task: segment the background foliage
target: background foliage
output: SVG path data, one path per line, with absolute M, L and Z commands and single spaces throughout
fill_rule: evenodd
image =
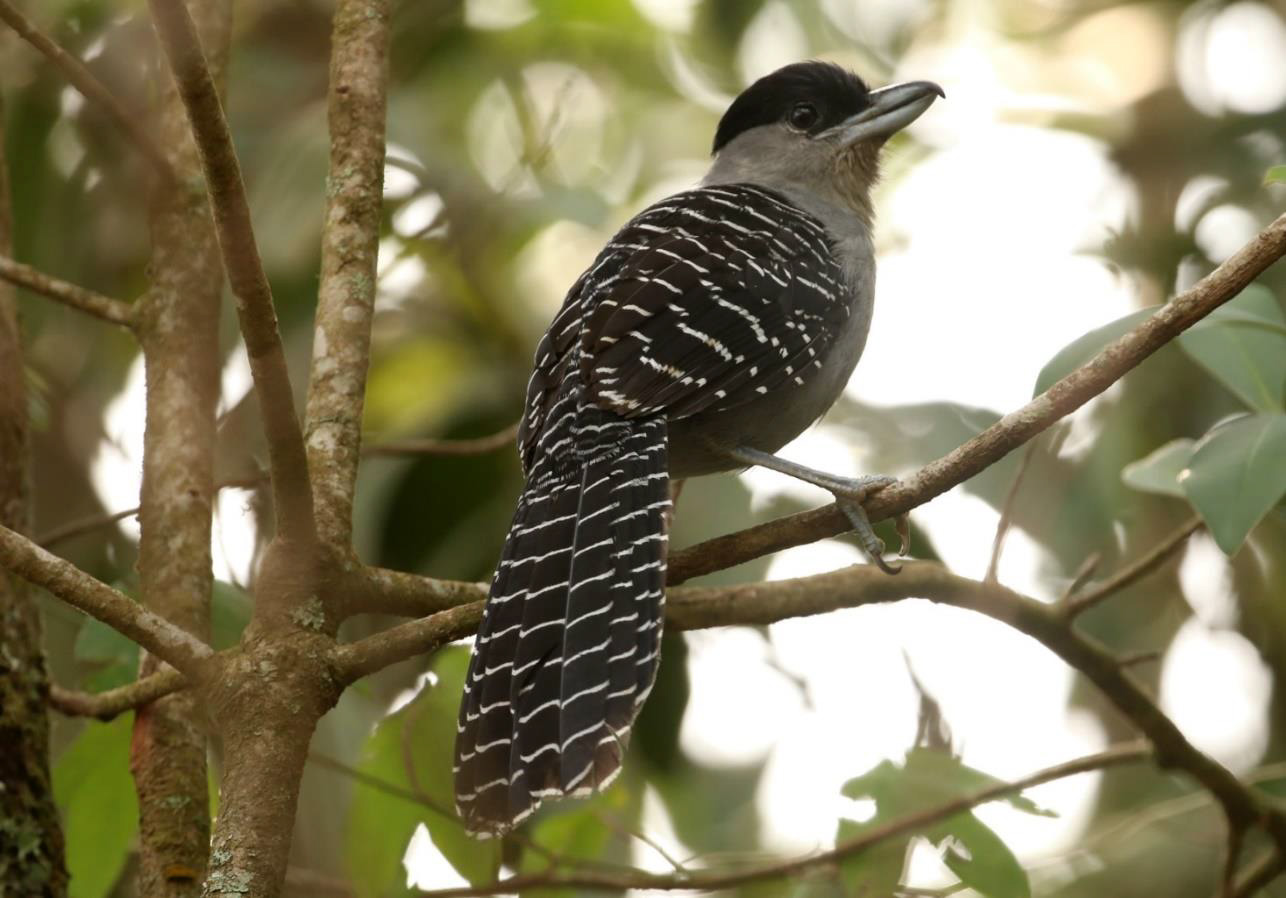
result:
M 1004 0 L 856 5 L 845 1 L 424 0 L 402 4 L 394 20 L 385 239 L 366 424 L 371 443 L 406 436 L 469 437 L 497 431 L 517 418 L 533 344 L 577 271 L 633 210 L 698 177 L 724 99 L 798 47 L 851 65 L 874 81 L 932 76 L 967 108 L 981 72 L 1009 86 L 1014 119 L 1036 131 L 1084 134 L 1119 177 L 1126 213 L 1082 251 L 1109 264 L 1141 309 L 1186 286 L 1280 209 L 1286 190 L 1264 174 L 1286 157 L 1286 96 L 1265 101 L 1221 91 L 1211 34 L 1233 22 L 1248 39 L 1286 41 L 1281 9 L 1256 3 L 1043 4 Z M 1286 330 L 1281 267 L 1040 443 L 1012 508 L 1014 525 L 1040 549 L 1031 577 L 1055 596 L 1092 552 L 1109 571 L 1199 511 L 1223 556 L 1198 558 L 1223 595 L 1223 616 L 1204 618 L 1190 578 L 1168 568 L 1089 616 L 1088 629 L 1113 648 L 1164 650 L 1193 619 L 1246 647 L 1276 683 L 1286 666 Z M 424 886 L 490 878 L 496 864 L 538 870 L 543 850 L 605 864 L 630 860 L 667 869 L 665 858 L 630 833 L 646 833 L 678 860 L 780 852 L 762 788 L 771 757 L 720 763 L 679 737 L 691 689 L 685 639 L 667 636 L 665 661 L 620 785 L 595 800 L 538 817 L 518 843 L 471 843 L 437 809 L 449 807 L 448 751 L 464 650 L 386 671 L 349 692 L 319 728 L 300 806 L 293 865 L 334 886 L 377 897 L 404 894 L 406 844 L 419 845 L 414 866 Z M 1079 824 L 1043 848 L 1015 850 L 976 816 L 966 815 L 794 891 L 838 894 L 859 884 L 949 886 L 959 879 L 985 895 L 1210 895 L 1223 838 L 1214 809 L 1184 800 L 1185 785 L 1132 767 L 1103 776 Z M 321 0 L 257 0 L 238 4 L 227 102 L 297 384 L 305 382 L 326 161 L 324 98 L 329 9 Z M 142 290 L 148 247 L 139 162 L 98 115 L 10 34 L 0 34 L 18 259 L 122 299 Z M 29 297 L 22 303 L 35 434 L 36 533 L 133 504 L 137 489 L 139 360 L 128 337 Z M 488 579 L 520 482 L 513 451 L 474 456 L 370 458 L 363 469 L 354 529 L 364 559 L 386 566 L 469 580 Z M 74 895 L 128 894 L 133 794 L 125 777 L 128 723 L 57 723 L 55 791 L 66 816 Z M 880 407 L 851 397 L 829 419 L 853 469 L 905 472 L 949 449 L 1003 412 L 942 401 Z M 137 109 L 153 91 L 157 53 L 145 18 L 130 0 L 42 0 L 26 10 Z M 868 770 L 855 762 L 841 800 L 807 809 L 841 834 L 990 781 L 907 728 L 901 753 Z M 106 629 L 48 601 L 45 630 L 55 680 L 95 691 L 130 679 L 138 653 Z M 746 481 L 725 477 L 689 484 L 676 518 L 676 545 L 805 506 L 791 493 L 751 494 Z M 228 562 L 215 598 L 216 647 L 232 643 L 244 622 L 259 497 L 226 490 L 217 542 Z M 950 380 L 955 365 L 992 367 L 1039 390 L 1130 325 L 1103 319 L 1097 331 L 1053 335 L 1068 347 L 1039 372 L 1009 369 L 995 349 L 943 359 L 917 354 L 917 334 L 876 330 L 873 341 L 900 341 L 907 364 Z M 225 308 L 226 373 L 219 471 L 228 480 L 258 471 L 262 453 L 230 310 Z M 1278 788 L 1286 718 L 1276 689 L 1254 707 L 1253 735 L 1225 734 L 1242 772 L 1261 767 L 1265 788 Z M 98 577 L 130 587 L 137 532 L 128 522 L 60 543 L 58 551 Z M 764 678 L 810 697 L 763 631 L 756 662 L 724 676 L 722 700 L 753 717 Z M 973 303 L 980 335 L 959 334 L 965 346 L 1001 346 L 1030 336 L 987 314 L 990 282 L 971 278 L 951 294 L 922 298 L 922 328 L 935 328 L 934 303 Z M 906 173 L 944 149 L 931 132 L 893 144 L 880 203 L 894 198 Z M 1052 168 L 1037 152 L 982 191 L 1040 193 L 1077 174 Z M 1129 735 L 1091 691 L 1076 685 L 1066 700 L 1112 740 Z M 1018 463 L 1010 458 L 964 487 L 993 509 L 1001 505 Z M 960 233 L 988 269 L 1007 265 L 1004 235 Z M 916 531 L 914 554 L 950 557 L 951 530 Z M 1127 60 L 1141 27 L 1156 58 L 1143 76 Z M 976 184 L 936 183 L 943 206 L 978 196 Z M 888 733 L 906 716 L 860 719 L 860 730 Z M 881 247 L 896 251 L 915 221 L 882 232 Z M 723 582 L 764 576 L 766 562 L 717 575 Z M 1039 307 L 1051 285 L 1028 280 L 1023 301 Z M 965 49 L 981 68 L 952 69 L 950 53 Z M 1021 742 L 1027 726 L 1017 710 L 1003 724 Z M 885 689 L 884 681 L 838 683 L 852 693 Z M 1286 81 L 1286 51 L 1263 79 Z M 366 619 L 349 622 L 355 636 L 384 624 Z M 1018 816 L 1057 812 L 1026 802 Z M 991 532 L 995 511 L 969 525 Z M 970 696 L 1005 707 L 1010 695 Z M 1161 666 L 1137 671 L 1156 686 Z

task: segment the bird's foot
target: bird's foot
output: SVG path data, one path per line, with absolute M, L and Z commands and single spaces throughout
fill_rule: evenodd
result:
M 887 574 L 894 575 L 900 572 L 902 565 L 889 563 L 884 560 L 885 544 L 876 534 L 865 509 L 865 502 L 877 492 L 897 482 L 896 478 L 889 476 L 871 475 L 854 478 L 834 478 L 834 482 L 826 487 L 832 492 L 838 506 L 852 525 L 860 545 L 872 562 Z M 899 555 L 905 556 L 909 548 L 909 519 L 905 513 L 896 517 L 896 527 L 901 541 Z

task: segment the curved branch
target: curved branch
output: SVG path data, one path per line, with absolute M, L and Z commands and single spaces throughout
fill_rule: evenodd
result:
M 61 280 L 32 267 L 0 255 L 0 279 L 51 299 L 107 322 L 132 328 L 133 309 L 131 305 L 69 282 Z
M 100 107 L 114 124 L 151 164 L 165 182 L 172 184 L 175 178 L 167 157 L 137 119 L 124 109 L 116 98 L 90 71 L 84 64 L 43 33 L 29 20 L 6 0 L 0 0 L 0 19 L 10 26 L 16 33 L 52 62 L 82 95 Z
M 1014 782 L 997 784 L 952 801 L 889 822 L 839 844 L 830 850 L 786 861 L 728 873 L 713 872 L 653 874 L 642 871 L 623 873 L 585 871 L 562 875 L 549 872 L 515 876 L 482 886 L 419 891 L 426 898 L 454 898 L 515 893 L 537 888 L 578 888 L 613 891 L 634 889 L 676 891 L 713 891 L 800 875 L 851 857 L 887 840 L 917 832 L 980 805 L 1015 794 L 1037 785 L 1087 772 L 1147 760 L 1152 752 L 1145 743 L 1128 743 L 1105 751 L 1051 767 Z
M 149 0 L 157 31 L 187 112 L 199 152 L 224 264 L 233 295 L 259 401 L 268 445 L 278 534 L 288 540 L 310 545 L 315 538 L 312 496 L 302 432 L 296 411 L 271 291 L 256 244 L 240 168 L 217 91 L 192 20 L 183 0 Z
M 175 669 L 167 668 L 126 685 L 98 693 L 87 693 L 51 685 L 49 700 L 50 706 L 64 715 L 76 717 L 91 717 L 104 721 L 110 720 L 122 713 L 134 709 L 185 688 L 188 684 L 187 678 Z
M 9 528 L 0 526 L 0 565 L 31 583 L 41 587 L 60 599 L 105 623 L 190 677 L 199 679 L 202 663 L 214 656 L 211 648 L 184 630 L 138 604 L 127 596 L 85 573 L 66 561 L 53 555 Z
M 903 514 L 976 475 L 1110 387 L 1143 360 L 1233 297 L 1286 253 L 1286 215 L 1282 215 L 1196 285 L 1176 297 L 1132 330 L 1021 408 L 1009 414 L 971 440 L 907 478 L 876 493 L 865 507 L 872 522 Z M 710 540 L 676 553 L 670 558 L 668 583 L 676 584 L 791 547 L 837 535 L 851 529 L 846 517 L 833 505 L 789 516 Z
M 1111 653 L 1075 630 L 1073 620 L 1060 608 L 1028 598 L 1002 586 L 963 578 L 932 562 L 908 562 L 898 577 L 890 577 L 871 566 L 860 565 L 829 573 L 796 579 L 716 588 L 675 588 L 667 591 L 666 625 L 681 630 L 732 625 L 759 625 L 874 603 L 920 598 L 983 613 L 1039 641 L 1090 680 L 1154 745 L 1159 766 L 1186 771 L 1216 798 L 1232 825 L 1262 825 L 1286 856 L 1286 813 L 1269 805 L 1219 763 L 1196 749 Z M 391 628 L 385 632 L 336 649 L 335 664 L 348 675 L 373 670 L 468 634 L 479 621 L 481 606 L 475 603 Z

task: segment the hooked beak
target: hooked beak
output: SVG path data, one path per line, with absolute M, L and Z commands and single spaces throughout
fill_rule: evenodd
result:
M 945 98 L 945 92 L 938 84 L 927 81 L 916 81 L 884 87 L 869 94 L 870 106 L 829 130 L 829 134 L 835 135 L 842 146 L 849 147 L 861 141 L 876 138 L 883 140 L 907 126 L 916 119 L 940 96 Z

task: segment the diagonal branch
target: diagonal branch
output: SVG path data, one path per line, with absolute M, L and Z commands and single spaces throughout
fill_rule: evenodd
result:
M 943 804 L 903 816 L 836 845 L 833 849 L 790 860 L 732 872 L 710 872 L 655 874 L 639 871 L 623 873 L 583 871 L 567 874 L 548 872 L 514 876 L 482 886 L 419 891 L 426 898 L 451 898 L 518 893 L 537 888 L 575 888 L 622 892 L 631 889 L 677 891 L 712 891 L 800 876 L 857 855 L 887 840 L 915 833 L 980 805 L 1016 794 L 1040 784 L 1088 772 L 1147 760 L 1152 753 L 1144 743 L 1128 743 L 1048 768 L 1016 781 L 996 784 Z
M 361 447 L 361 429 L 374 304 L 382 200 L 388 72 L 389 12 L 387 0 L 340 0 L 334 17 L 329 93 L 329 130 L 331 139 L 326 212 L 323 225 L 321 270 L 312 368 L 306 414 L 307 443 L 320 539 L 331 548 L 343 552 L 350 548 L 353 498 Z
M 903 514 L 972 477 L 1104 391 L 1167 342 L 1228 301 L 1286 253 L 1286 215 L 1282 215 L 1198 283 L 1169 302 L 1133 329 L 1021 408 L 1009 414 L 977 436 L 907 478 L 875 494 L 866 507 L 872 522 Z M 670 560 L 668 583 L 675 584 L 791 547 L 838 535 L 851 528 L 846 518 L 834 504 L 779 519 L 701 543 L 675 554 Z
M 1063 602 L 1065 612 L 1070 618 L 1079 615 L 1149 574 L 1170 559 L 1186 542 L 1189 537 L 1204 526 L 1204 522 L 1199 515 L 1193 515 L 1190 519 L 1166 537 L 1156 546 L 1097 585 L 1072 594 Z
M 183 674 L 172 668 L 166 668 L 125 685 L 98 693 L 87 693 L 63 688 L 55 685 L 50 688 L 49 705 L 66 716 L 91 717 L 105 721 L 110 720 L 122 713 L 135 709 L 185 688 L 189 682 Z
M 237 307 L 238 315 L 260 404 L 269 451 L 278 534 L 288 540 L 309 544 L 315 539 L 312 497 L 302 433 L 295 408 L 271 291 L 256 244 L 240 169 L 217 90 L 192 20 L 183 0 L 149 0 L 157 31 L 183 100 L 199 151 L 224 264 Z
M 90 71 L 80 60 L 73 56 L 42 32 L 7 0 L 0 0 L 0 21 L 4 21 L 21 37 L 58 67 L 70 83 L 85 97 L 99 106 L 114 124 L 151 164 L 166 184 L 173 184 L 175 178 L 166 156 L 135 116 L 124 109 L 116 98 Z
M 190 677 L 199 678 L 203 663 L 214 656 L 211 648 L 184 630 L 138 604 L 127 596 L 85 573 L 66 561 L 53 555 L 9 528 L 0 526 L 0 566 L 108 625 Z
M 133 311 L 131 305 L 57 278 L 8 257 L 0 256 L 0 279 L 55 300 L 65 305 L 113 324 L 132 327 Z

